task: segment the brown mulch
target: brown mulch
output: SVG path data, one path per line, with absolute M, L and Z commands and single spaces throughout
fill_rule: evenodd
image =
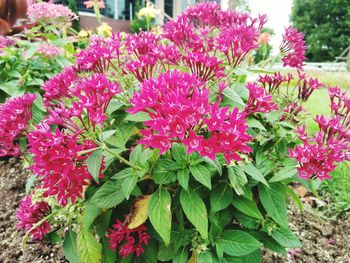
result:
M 291 229 L 299 236 L 304 246 L 299 250 L 293 250 L 285 255 L 278 255 L 269 251 L 264 251 L 263 263 L 350 263 L 350 221 L 349 217 L 344 216 L 332 221 L 324 220 L 317 212 L 317 211 L 306 204 L 304 212 L 300 212 L 295 205 L 290 205 L 289 214 Z M 17 229 L 16 211 L 20 200 L 24 197 L 26 178 L 27 174 L 18 161 L 12 159 L 8 161 L 0 161 L 0 263 L 35 263 L 44 262 L 53 263 L 66 262 L 59 245 L 50 245 L 42 243 L 32 243 L 28 244 L 26 250 L 22 252 L 21 243 L 24 233 Z

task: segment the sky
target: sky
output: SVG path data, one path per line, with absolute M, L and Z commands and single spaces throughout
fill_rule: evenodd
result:
M 268 20 L 266 26 L 273 29 L 275 33 L 274 37 L 272 37 L 270 42 L 273 46 L 276 51 L 281 43 L 283 33 L 285 28 L 290 24 L 290 17 L 292 5 L 292 0 L 249 0 L 249 6 L 252 12 L 252 16 L 259 14 L 267 14 Z

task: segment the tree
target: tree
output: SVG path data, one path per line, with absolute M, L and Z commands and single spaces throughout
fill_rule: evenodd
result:
M 350 15 L 349 0 L 294 0 L 293 3 L 292 14 L 291 18 L 294 26 L 300 31 L 304 32 L 308 47 L 306 55 L 309 61 L 332 61 L 344 51 L 350 44 Z

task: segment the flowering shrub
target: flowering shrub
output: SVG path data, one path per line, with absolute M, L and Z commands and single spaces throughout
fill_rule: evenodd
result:
M 247 14 L 221 10 L 216 3 L 203 3 L 189 8 L 175 20 L 167 23 L 161 36 L 144 31 L 136 35 L 113 35 L 109 38 L 93 37 L 89 46 L 78 54 L 76 66 L 66 68 L 43 85 L 44 99 L 47 114 L 39 124 L 32 123 L 27 104 L 7 101 L 0 110 L 15 109 L 1 120 L 7 128 L 13 129 L 13 136 L 0 145 L 7 154 L 23 155 L 33 173 L 29 180 L 30 195 L 22 201 L 18 212 L 19 226 L 28 232 L 24 240 L 49 238 L 52 233 L 63 240 L 63 249 L 69 262 L 211 262 L 260 261 L 262 247 L 281 253 L 301 245 L 298 239 L 288 227 L 287 202 L 288 195 L 298 202 L 298 197 L 288 185 L 299 177 L 309 179 L 326 179 L 338 163 L 349 159 L 349 98 L 338 88 L 330 88 L 332 117 L 317 116 L 320 132 L 314 135 L 307 133 L 303 123 L 305 115 L 302 105 L 321 84 L 315 79 L 308 78 L 301 70 L 304 59 L 302 35 L 288 27 L 281 50 L 284 64 L 300 69 L 299 76 L 276 74 L 260 76 L 256 82 L 245 83 L 251 67 L 246 68 L 245 58 L 259 46 L 258 39 L 266 17 L 252 18 Z M 16 119 L 21 119 L 21 127 L 5 125 Z M 23 143 L 21 149 L 11 151 L 20 141 L 27 142 L 27 152 Z M 15 101 L 26 100 L 26 94 Z

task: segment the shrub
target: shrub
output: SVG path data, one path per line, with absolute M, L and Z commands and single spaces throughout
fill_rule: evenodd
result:
M 28 196 L 21 202 L 18 214 L 19 227 L 27 230 L 24 243 L 31 237 L 37 240 L 53 238 L 62 240 L 66 258 L 72 262 L 166 262 L 220 262 L 243 261 L 260 262 L 262 246 L 276 252 L 285 253 L 287 249 L 301 246 L 299 240 L 288 227 L 287 204 L 288 195 L 299 202 L 297 196 L 288 185 L 299 177 L 309 180 L 326 179 L 337 163 L 349 158 L 349 98 L 337 88 L 330 89 L 332 118 L 316 117 L 321 131 L 315 135 L 307 134 L 303 126 L 295 128 L 304 121 L 302 103 L 308 99 L 314 90 L 323 86 L 317 80 L 306 77 L 301 70 L 295 86 L 291 84 L 292 76 L 278 73 L 260 76 L 256 82 L 245 83 L 250 70 L 264 72 L 260 68 L 245 67 L 248 54 L 258 48 L 258 38 L 266 17 L 252 18 L 247 14 L 221 10 L 216 3 L 204 3 L 189 8 L 175 20 L 167 23 L 161 36 L 146 31 L 135 35 L 114 34 L 110 38 L 92 37 L 89 46 L 78 54 L 75 66 L 66 68 L 43 85 L 44 103 L 48 114 L 35 128 L 30 121 L 30 108 L 25 97 L 9 100 L 1 107 L 0 128 L 15 126 L 11 137 L 1 138 L 2 155 L 11 154 L 12 147 L 17 147 L 16 155 L 22 154 L 33 174 L 28 179 Z M 284 64 L 302 69 L 305 48 L 302 35 L 288 27 L 281 50 Z M 14 125 L 13 118 L 21 118 L 23 112 L 29 113 L 20 128 Z

